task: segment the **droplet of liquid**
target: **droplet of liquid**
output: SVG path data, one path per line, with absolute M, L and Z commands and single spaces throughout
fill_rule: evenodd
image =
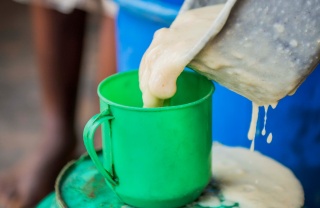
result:
M 273 109 L 275 109 L 278 104 L 278 102 L 274 102 L 276 103 L 272 103 L 270 104 Z
M 269 145 L 272 141 L 273 137 L 272 133 L 269 133 L 268 137 L 267 138 L 267 142 Z

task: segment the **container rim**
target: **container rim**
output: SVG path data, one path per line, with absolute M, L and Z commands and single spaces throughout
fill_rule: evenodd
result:
M 212 95 L 215 89 L 214 83 L 203 76 L 195 72 L 184 71 L 181 73 L 185 73 L 192 74 L 199 77 L 205 81 L 210 82 L 210 88 L 206 94 L 201 98 L 195 101 L 179 105 L 171 106 L 160 107 L 148 108 L 129 106 L 117 103 L 110 100 L 106 98 L 101 94 L 100 90 L 106 83 L 118 78 L 120 76 L 128 76 L 135 73 L 138 73 L 138 70 L 131 70 L 129 71 L 117 73 L 106 78 L 98 84 L 97 93 L 100 99 L 104 102 L 112 106 L 117 107 L 123 109 L 137 111 L 152 112 L 163 111 L 167 111 L 185 108 L 187 107 L 194 106 L 201 103 Z

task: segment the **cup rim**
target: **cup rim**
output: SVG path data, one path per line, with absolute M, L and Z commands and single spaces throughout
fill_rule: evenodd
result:
M 155 112 L 158 111 L 166 111 L 179 109 L 189 107 L 201 103 L 213 94 L 215 87 L 213 82 L 209 80 L 206 81 L 211 82 L 210 89 L 207 94 L 200 99 L 199 99 L 195 101 L 179 105 L 171 106 L 159 107 L 145 108 L 141 106 L 142 107 L 129 106 L 117 103 L 110 100 L 106 98 L 101 94 L 100 89 L 105 83 L 117 78 L 119 76 L 123 76 L 124 74 L 129 75 L 134 73 L 138 73 L 138 70 L 129 70 L 131 71 L 122 72 L 118 72 L 104 79 L 104 80 L 100 82 L 97 89 L 97 93 L 100 99 L 106 103 L 112 106 L 128 110 L 141 111 Z M 193 74 L 197 76 L 205 78 L 203 76 L 195 72 L 185 71 L 182 72 L 185 73 Z

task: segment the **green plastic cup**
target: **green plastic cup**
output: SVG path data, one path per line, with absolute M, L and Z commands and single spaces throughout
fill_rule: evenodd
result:
M 170 100 L 170 106 L 158 108 L 143 108 L 142 97 L 138 80 L 138 71 L 131 71 L 113 75 L 102 81 L 98 87 L 98 93 L 100 100 L 100 113 L 92 117 L 85 126 L 83 135 L 85 146 L 93 162 L 99 171 L 104 177 L 107 183 L 124 203 L 137 207 L 152 208 L 162 208 L 179 207 L 191 202 L 198 198 L 211 179 L 212 111 L 212 95 L 214 88 L 213 83 L 201 75 L 191 72 L 183 72 L 179 77 L 177 83 L 177 93 Z M 103 160 L 99 159 L 94 147 L 94 133 L 101 124 L 102 128 L 102 138 Z

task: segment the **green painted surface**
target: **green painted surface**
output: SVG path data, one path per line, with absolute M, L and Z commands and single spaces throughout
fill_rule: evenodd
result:
M 52 193 L 45 198 L 36 208 L 96 208 L 102 207 L 109 208 L 129 208 L 130 206 L 123 204 L 110 188 L 106 184 L 102 175 L 98 171 L 88 156 L 83 156 L 78 160 L 69 163 L 60 174 L 57 180 L 56 187 L 56 193 Z M 216 189 L 214 183 L 211 183 L 207 188 L 203 194 L 204 195 L 217 198 L 221 202 L 215 205 L 217 206 L 202 206 L 198 204 L 205 202 L 200 197 L 200 200 L 194 202 L 185 207 L 192 208 L 237 208 L 239 207 L 237 203 L 226 202 Z M 99 158 L 102 159 L 102 155 L 100 151 Z
M 51 193 L 42 200 L 36 207 L 37 208 L 59 208 L 57 204 L 56 203 L 56 197 L 55 199 L 56 195 L 55 192 L 53 192 Z
M 68 167 L 61 176 L 58 182 L 57 196 L 61 199 L 57 201 L 61 207 L 73 207 L 77 208 L 94 207 L 120 207 L 119 201 L 114 194 L 106 184 L 104 179 L 102 175 L 98 172 L 95 166 L 86 155 L 79 160 Z

